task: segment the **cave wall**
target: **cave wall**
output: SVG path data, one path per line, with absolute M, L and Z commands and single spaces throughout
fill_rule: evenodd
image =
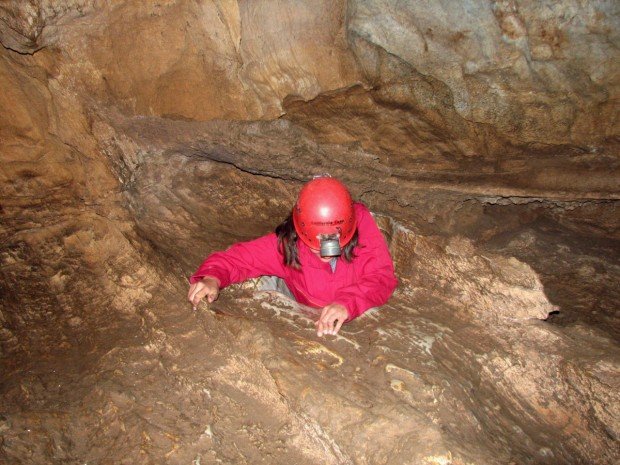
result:
M 450 216 L 467 225 L 473 221 L 460 213 L 465 205 L 477 213 L 497 203 L 521 203 L 549 198 L 571 203 L 563 220 L 585 224 L 601 202 L 616 211 L 618 170 L 618 48 L 618 8 L 615 2 L 468 2 L 457 6 L 449 2 L 414 2 L 397 6 L 389 2 L 277 2 L 262 1 L 164 2 L 7 2 L 1 6 L 0 36 L 14 65 L 39 74 L 38 87 L 48 90 L 56 115 L 47 123 L 44 115 L 37 118 L 63 141 L 94 160 L 103 150 L 92 137 L 94 121 L 113 119 L 102 110 L 111 108 L 127 117 L 139 115 L 157 118 L 164 127 L 172 120 L 188 122 L 164 142 L 166 150 L 188 151 L 187 138 L 212 140 L 222 129 L 218 120 L 231 121 L 228 131 L 258 131 L 253 139 L 283 166 L 277 176 L 299 181 L 321 170 L 343 176 L 373 209 L 391 213 L 386 206 L 396 201 L 406 217 L 433 231 L 454 230 Z M 204 143 L 205 159 L 223 158 L 245 170 L 252 170 L 256 156 L 232 138 L 224 139 L 217 150 Z M 446 218 L 417 213 L 436 209 L 433 198 L 448 206 Z M 596 232 L 617 235 L 618 224 L 612 215 Z M 359 164 L 381 173 L 378 184 L 374 175 L 357 173 Z M 255 127 L 242 122 L 259 120 L 273 123 Z M 8 113 L 6 128 L 20 120 Z M 271 137 L 282 139 L 277 150 L 271 146 Z M 170 147 L 175 138 L 184 147 Z M 293 151 L 297 160 L 285 161 Z M 260 167 L 268 176 L 273 169 Z
M 527 144 L 530 149 L 551 145 L 574 145 L 591 151 L 617 135 L 618 6 L 613 1 L 563 2 L 472 1 L 457 5 L 447 2 L 414 2 L 402 4 L 381 1 L 287 2 L 252 1 L 164 2 L 33 1 L 4 3 L 1 30 L 4 46 L 21 53 L 54 53 L 57 79 L 68 78 L 98 101 L 113 103 L 132 113 L 206 121 L 219 118 L 237 120 L 271 119 L 284 115 L 286 97 L 308 101 L 324 93 L 357 85 L 376 90 L 376 100 L 408 108 L 414 117 L 462 139 L 461 156 L 482 156 L 481 143 L 483 128 L 514 144 Z

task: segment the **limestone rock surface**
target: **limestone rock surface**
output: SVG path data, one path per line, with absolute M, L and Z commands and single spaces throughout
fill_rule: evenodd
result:
M 620 325 L 620 245 L 618 121 L 619 5 L 612 1 L 521 1 L 247 0 L 70 0 L 0 1 L 0 459 L 1 463 L 282 464 L 614 464 L 619 462 Z M 288 213 L 302 183 L 324 171 L 345 180 L 355 197 L 370 206 L 390 245 L 400 285 L 389 303 L 344 326 L 338 337 L 317 338 L 313 327 L 318 313 L 251 282 L 222 291 L 219 301 L 194 311 L 186 302 L 187 277 L 208 253 L 271 231 Z

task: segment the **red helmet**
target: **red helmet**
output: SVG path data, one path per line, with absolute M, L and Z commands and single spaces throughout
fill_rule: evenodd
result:
M 342 248 L 350 241 L 356 229 L 356 220 L 351 196 L 346 187 L 339 180 L 329 177 L 317 177 L 304 185 L 293 209 L 293 221 L 297 233 L 304 243 L 314 249 L 321 249 L 321 236 L 326 236 L 338 234 L 339 243 Z

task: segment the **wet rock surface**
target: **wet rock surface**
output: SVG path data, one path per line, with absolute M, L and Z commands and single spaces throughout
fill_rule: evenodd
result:
M 389 2 L 246 2 L 202 1 L 122 2 L 34 1 L 0 3 L 0 452 L 1 463 L 288 464 L 616 464 L 620 458 L 619 225 L 617 96 L 618 12 L 614 2 L 416 2 L 395 7 Z M 400 284 L 390 303 L 344 326 L 338 337 L 315 337 L 316 313 L 252 282 L 223 291 L 219 300 L 194 312 L 185 301 L 187 277 L 207 253 L 268 232 L 287 215 L 302 182 L 323 171 L 342 178 L 374 213 L 390 244 Z
M 186 291 L 183 279 L 160 280 L 147 304 L 132 303 L 133 314 L 102 321 L 81 321 L 67 315 L 61 321 L 76 331 L 63 330 L 65 343 L 38 337 L 27 347 L 5 349 L 3 388 L 5 403 L 2 451 L 7 460 L 118 463 L 187 463 L 195 459 L 204 463 L 381 463 L 612 463 L 617 457 L 617 350 L 607 334 L 584 324 L 560 326 L 540 319 L 556 308 L 547 301 L 534 271 L 524 263 L 477 251 L 468 240 L 419 237 L 387 220 L 381 222 L 389 234 L 402 285 L 389 304 L 350 324 L 335 338 L 317 339 L 313 323 L 317 310 L 302 307 L 275 292 L 258 292 L 249 285 L 225 291 L 219 301 L 194 312 L 178 298 Z M 117 298 L 134 296 L 130 285 L 117 292 Z M 30 360 L 28 367 L 9 364 L 9 360 Z M 58 333 L 58 323 L 47 331 Z M 464 279 L 475 287 L 461 286 Z

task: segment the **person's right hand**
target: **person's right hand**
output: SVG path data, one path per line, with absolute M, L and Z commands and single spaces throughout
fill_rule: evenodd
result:
M 192 304 L 195 311 L 200 301 L 206 296 L 209 303 L 211 303 L 217 299 L 219 294 L 219 282 L 216 278 L 209 276 L 205 276 L 202 280 L 190 285 L 190 288 L 188 294 L 188 299 Z

